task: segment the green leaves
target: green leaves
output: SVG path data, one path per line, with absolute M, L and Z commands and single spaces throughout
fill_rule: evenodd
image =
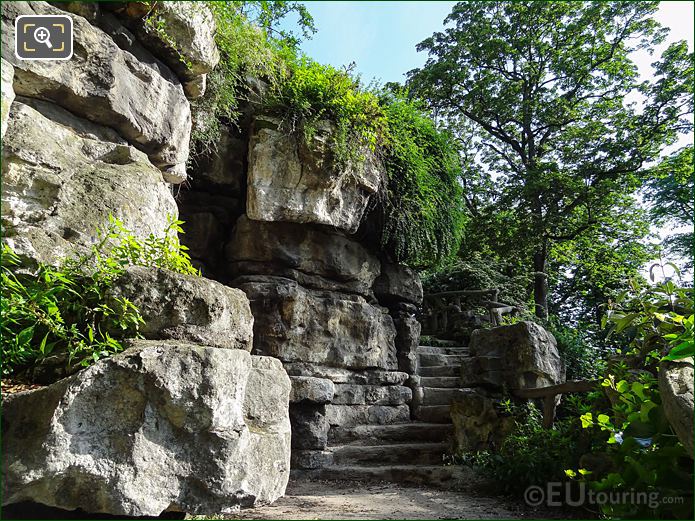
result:
M 68 368 L 87 365 L 124 349 L 121 340 L 137 336 L 143 320 L 136 306 L 126 298 L 107 299 L 107 290 L 127 266 L 135 264 L 163 268 L 191 275 L 198 274 L 178 239 L 182 222 L 171 218 L 166 233 L 161 237 L 152 235 L 140 240 L 118 220 L 110 216 L 108 226 L 99 232 L 99 240 L 90 253 L 80 258 L 67 259 L 58 267 L 40 264 L 32 273 L 22 266 L 20 260 L 10 247 L 3 243 L 1 271 L 0 327 L 2 355 L 2 375 L 9 375 L 28 370 L 48 357 L 56 355 L 66 363 Z

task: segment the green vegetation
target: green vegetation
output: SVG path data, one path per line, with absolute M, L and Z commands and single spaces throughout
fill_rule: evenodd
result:
M 2 249 L 0 322 L 3 375 L 33 378 L 31 370 L 48 359 L 68 372 L 123 350 L 122 339 L 137 337 L 142 318 L 137 308 L 126 297 L 110 298 L 108 293 L 114 282 L 130 264 L 163 268 L 186 274 L 197 274 L 176 234 L 181 232 L 181 221 L 171 220 L 165 237 L 151 235 L 143 240 L 138 239 L 115 218 L 110 218 L 108 227 L 99 232 L 99 239 L 89 254 L 79 258 L 66 260 L 58 267 L 40 263 L 31 271 L 22 265 L 17 255 L 5 244 Z
M 415 102 L 387 92 L 382 98 L 387 124 L 387 144 L 382 156 L 388 178 L 387 191 L 383 202 L 384 220 L 381 241 L 383 248 L 393 256 L 394 260 L 417 267 L 429 267 L 440 263 L 457 252 L 461 239 L 465 222 L 459 181 L 460 165 L 457 146 L 451 135 L 438 129 L 426 111 Z

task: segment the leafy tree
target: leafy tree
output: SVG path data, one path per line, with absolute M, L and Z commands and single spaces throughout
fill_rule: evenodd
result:
M 469 129 L 473 131 L 472 145 L 483 150 L 472 159 L 474 168 L 494 175 L 502 211 L 514 221 L 513 233 L 505 232 L 525 259 L 526 269 L 532 272 L 535 313 L 543 319 L 547 316 L 549 262 L 556 246 L 597 232 L 615 220 L 615 206 L 622 196 L 639 188 L 644 179 L 643 164 L 656 158 L 664 145 L 674 142 L 678 132 L 688 131 L 692 126 L 686 116 L 692 112 L 693 60 L 684 41 L 670 46 L 655 65 L 654 80 L 639 83 L 637 70 L 629 55 L 634 50 L 651 48 L 663 41 L 666 32 L 653 18 L 658 2 L 464 2 L 457 4 L 445 21 L 450 25 L 417 46 L 431 55 L 423 68 L 409 72 L 409 83 L 414 92 L 428 100 L 438 115 L 463 137 Z M 628 97 L 639 93 L 644 99 L 642 108 Z
M 693 199 L 693 145 L 688 145 L 666 158 L 650 171 L 651 177 L 647 183 L 645 193 L 646 199 L 651 205 L 650 214 L 655 224 L 660 226 L 669 225 L 677 227 L 682 226 L 690 226 L 689 230 L 672 233 L 666 237 L 664 243 L 668 254 L 686 259 L 686 267 L 692 267 L 692 256 L 695 246 L 692 226 L 694 210 Z

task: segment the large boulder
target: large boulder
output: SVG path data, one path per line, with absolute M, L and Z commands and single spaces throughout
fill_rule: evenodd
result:
M 663 362 L 659 369 L 659 388 L 662 402 L 667 419 L 691 458 L 694 454 L 693 447 L 694 434 L 693 430 L 694 422 L 694 380 L 693 357 L 684 360 L 669 362 Z
M 190 107 L 178 78 L 166 67 L 143 49 L 138 57 L 129 52 L 121 49 L 110 36 L 79 15 L 72 15 L 74 31 L 74 54 L 70 60 L 61 61 L 21 60 L 13 54 L 16 17 L 22 15 L 57 15 L 65 12 L 44 2 L 2 2 L 2 39 L 3 57 L 15 67 L 14 89 L 17 95 L 50 100 L 77 115 L 114 128 L 130 143 L 147 153 L 153 163 L 162 170 L 167 181 L 180 183 L 186 179 L 185 164 L 188 156 L 191 125 Z
M 506 437 L 512 430 L 514 426 L 514 418 L 509 415 L 502 414 L 496 405 L 496 400 L 489 396 L 483 390 L 466 388 L 460 390 L 450 407 L 450 413 L 454 427 L 454 443 L 456 452 L 465 452 L 486 450 L 499 448 Z
M 253 221 L 244 216 L 237 221 L 232 238 L 226 249 L 226 256 L 231 265 L 232 272 L 238 275 L 256 274 L 285 276 L 293 279 L 305 286 L 320 289 L 352 292 L 368 296 L 373 282 L 379 272 L 380 267 L 378 259 L 357 242 L 347 237 L 341 232 L 325 227 L 315 227 L 293 223 Z
M 309 143 L 305 145 L 304 138 L 298 133 L 292 133 L 280 128 L 280 120 L 266 117 L 256 117 L 249 147 L 248 187 L 247 192 L 247 215 L 253 220 L 325 224 L 353 233 L 357 230 L 371 195 L 378 191 L 382 183 L 382 175 L 370 153 L 365 161 L 342 168 L 337 166 L 330 149 L 331 136 L 334 130 L 327 122 L 321 125 Z
M 376 296 L 381 303 L 388 306 L 400 302 L 406 302 L 418 306 L 422 303 L 423 297 L 423 288 L 421 280 L 418 274 L 412 269 L 402 265 L 385 262 L 382 262 L 380 276 L 375 280 L 373 289 Z
M 148 160 L 146 155 L 128 144 L 111 129 L 93 124 L 51 104 L 19 97 L 12 105 L 7 133 L 3 143 L 2 186 L 2 232 L 4 239 L 22 256 L 36 260 L 53 263 L 69 255 L 86 253 L 96 240 L 97 229 L 107 226 L 110 214 L 121 220 L 136 236 L 145 237 L 151 234 L 162 237 L 168 226 L 167 217 L 177 215 L 176 203 L 160 173 Z
M 204 2 L 187 2 L 161 1 L 156 3 L 135 1 L 106 5 L 106 9 L 114 9 L 129 27 L 135 30 L 139 40 L 154 54 L 163 61 L 183 79 L 190 80 L 212 71 L 219 61 L 220 55 L 215 43 L 216 25 L 210 8 Z
M 462 368 L 462 380 L 464 385 L 469 386 L 481 385 L 499 388 L 505 386 L 511 390 L 541 387 L 565 382 L 565 369 L 557 349 L 556 341 L 552 334 L 534 322 L 523 321 L 512 325 L 477 330 L 472 333 L 469 347 L 470 357 L 464 361 Z
M 283 494 L 289 477 L 290 429 L 288 414 L 289 380 L 279 361 L 250 355 L 247 351 L 220 349 L 178 342 L 156 341 L 133 341 L 133 347 L 120 354 L 101 361 L 75 375 L 44 388 L 12 395 L 3 402 L 2 447 L 4 464 L 3 505 L 29 500 L 68 510 L 80 508 L 88 512 L 133 516 L 156 516 L 167 510 L 207 515 L 228 511 L 239 505 L 251 506 L 272 502 Z
M 253 319 L 247 298 L 242 291 L 202 277 L 180 274 L 168 270 L 135 266 L 129 268 L 114 282 L 110 297 L 126 297 L 139 309 L 145 322 L 140 328 L 141 333 L 148 339 L 168 339 L 183 340 L 215 347 L 248 350 L 252 349 Z
M 379 368 L 388 370 L 397 368 L 394 340 L 395 333 L 392 319 L 384 309 L 369 304 L 361 296 L 338 293 L 315 291 L 304 288 L 292 280 L 278 277 L 237 278 L 234 284 L 247 294 L 254 317 L 254 352 L 279 358 L 285 362 L 301 362 L 356 369 Z
M 0 96 L 1 96 L 0 105 L 1 137 L 4 138 L 5 133 L 7 126 L 11 104 L 14 101 L 15 95 L 13 88 L 14 69 L 11 64 L 0 57 L 0 69 L 1 75 Z

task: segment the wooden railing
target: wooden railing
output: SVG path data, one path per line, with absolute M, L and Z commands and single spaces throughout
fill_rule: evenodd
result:
M 421 320 L 423 327 L 423 334 L 446 336 L 450 325 L 455 318 L 462 316 L 476 308 L 483 308 L 487 310 L 487 319 L 494 326 L 502 325 L 502 316 L 506 314 L 513 314 L 518 312 L 518 308 L 508 304 L 498 302 L 499 289 L 484 289 L 482 290 L 468 290 L 450 291 L 428 294 L 424 295 Z
M 557 403 L 557 396 L 567 393 L 578 392 L 588 392 L 596 389 L 601 380 L 580 380 L 576 381 L 568 381 L 563 383 L 545 387 L 517 390 L 512 392 L 515 396 L 525 399 L 543 399 L 543 424 L 544 428 L 548 429 L 552 427 L 555 418 Z

